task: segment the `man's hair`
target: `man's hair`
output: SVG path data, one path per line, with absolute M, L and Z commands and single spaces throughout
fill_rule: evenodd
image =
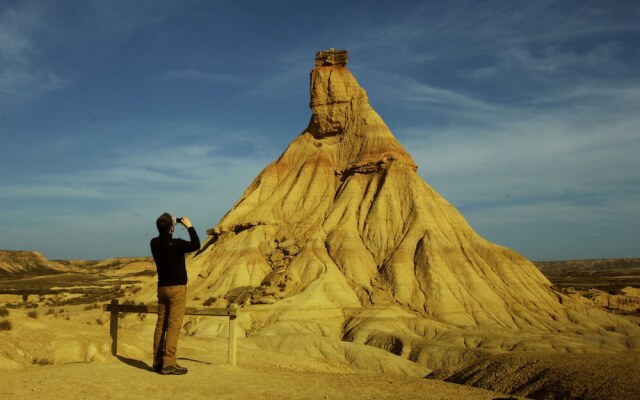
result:
M 164 212 L 156 221 L 156 225 L 159 233 L 161 234 L 165 234 L 170 233 L 171 228 L 174 226 L 173 218 L 171 214 Z

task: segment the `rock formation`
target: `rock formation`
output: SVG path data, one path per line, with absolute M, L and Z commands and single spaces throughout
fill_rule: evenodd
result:
M 428 365 L 441 366 L 448 361 L 435 362 L 434 345 L 497 350 L 544 347 L 580 348 L 590 344 L 568 338 L 538 340 L 553 333 L 590 329 L 596 336 L 605 325 L 613 332 L 605 342 L 616 348 L 624 348 L 637 339 L 638 328 L 627 322 L 578 304 L 552 289 L 551 284 L 530 261 L 515 252 L 484 240 L 473 230 L 458 211 L 418 176 L 416 163 L 369 104 L 367 95 L 347 68 L 347 51 L 319 51 L 310 75 L 311 119 L 307 128 L 293 140 L 283 154 L 260 173 L 214 229 L 200 251 L 189 260 L 192 298 L 225 305 L 231 302 L 247 303 L 247 319 L 244 324 L 248 336 L 307 332 L 377 346 L 420 362 L 422 349 L 430 347 Z

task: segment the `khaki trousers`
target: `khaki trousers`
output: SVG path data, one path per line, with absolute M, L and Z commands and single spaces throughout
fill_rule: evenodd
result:
M 154 365 L 160 365 L 164 368 L 172 367 L 176 365 L 176 354 L 179 335 L 185 311 L 186 303 L 186 285 L 178 285 L 174 286 L 158 287 L 158 317 L 154 337 Z

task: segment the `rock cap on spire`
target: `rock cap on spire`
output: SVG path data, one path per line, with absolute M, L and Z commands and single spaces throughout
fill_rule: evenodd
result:
M 335 50 L 333 47 L 328 50 L 324 50 L 316 52 L 315 61 L 315 66 L 346 66 L 348 59 L 348 50 Z

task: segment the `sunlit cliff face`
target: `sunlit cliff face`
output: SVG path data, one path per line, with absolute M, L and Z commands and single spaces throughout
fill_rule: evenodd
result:
M 320 105 L 314 107 L 309 128 L 309 132 L 313 134 L 315 138 L 322 138 L 339 134 L 345 130 L 345 126 L 351 114 L 350 103 L 338 103 L 340 104 Z
M 354 126 L 360 109 L 368 105 L 368 99 L 365 91 L 358 84 L 355 78 L 344 65 L 316 66 L 311 72 L 310 79 L 310 107 L 312 111 L 312 116 L 308 131 L 318 138 L 336 135 L 347 131 L 349 127 Z

